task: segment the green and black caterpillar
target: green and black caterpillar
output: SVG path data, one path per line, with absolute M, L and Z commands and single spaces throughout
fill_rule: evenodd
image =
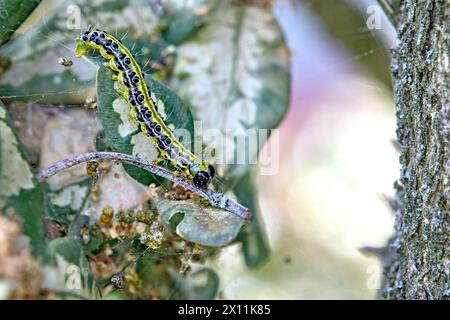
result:
M 168 127 L 159 113 L 155 103 L 152 99 L 140 68 L 130 51 L 118 39 L 104 31 L 89 28 L 86 32 L 82 33 L 80 37 L 77 41 L 76 53 L 77 57 L 83 56 L 88 49 L 96 50 L 108 61 L 104 65 L 117 73 L 112 77 L 122 85 L 117 91 L 123 98 L 127 100 L 131 108 L 131 116 L 138 122 L 140 130 L 149 136 L 160 153 L 162 158 L 171 162 L 179 172 L 183 172 L 193 181 L 195 185 L 201 188 L 207 188 L 214 176 L 215 172 L 214 168 L 206 162 L 199 159 L 179 142 L 172 131 Z

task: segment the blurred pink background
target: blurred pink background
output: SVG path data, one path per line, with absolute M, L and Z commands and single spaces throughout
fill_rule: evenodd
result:
M 304 5 L 293 5 L 286 1 L 279 1 L 274 9 L 284 30 L 292 55 L 292 68 L 291 105 L 287 116 L 280 127 L 280 166 L 277 175 L 259 177 L 260 187 L 260 201 L 272 254 L 267 264 L 258 270 L 250 271 L 245 267 L 237 247 L 228 248 L 215 264 L 223 269 L 221 286 L 224 298 L 263 299 L 371 299 L 376 298 L 382 269 L 377 257 L 363 255 L 358 249 L 364 246 L 381 246 L 385 244 L 393 227 L 392 214 L 383 197 L 394 195 L 392 186 L 399 173 L 398 156 L 392 142 L 395 137 L 395 119 L 392 98 L 387 87 L 363 73 L 360 66 L 369 55 L 389 53 L 385 43 L 393 40 L 391 30 L 385 30 L 382 39 L 362 54 L 355 56 L 350 53 L 327 32 L 319 19 Z M 356 39 L 367 30 L 355 30 L 347 35 Z

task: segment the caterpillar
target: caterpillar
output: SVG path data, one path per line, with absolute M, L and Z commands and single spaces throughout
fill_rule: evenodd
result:
M 76 53 L 77 57 L 85 56 L 87 50 L 91 49 L 100 53 L 103 58 L 107 60 L 104 65 L 108 68 L 115 72 L 113 79 L 121 84 L 122 88 L 118 88 L 117 91 L 128 103 L 131 109 L 131 116 L 138 124 L 139 129 L 150 138 L 161 155 L 161 159 L 166 159 L 176 168 L 177 172 L 183 172 L 199 188 L 206 189 L 215 175 L 215 168 L 210 164 L 201 160 L 192 153 L 178 141 L 171 129 L 167 126 L 162 117 L 158 112 L 155 102 L 152 100 L 149 89 L 145 83 L 143 74 L 134 57 L 126 46 L 123 45 L 121 41 L 105 31 L 97 29 L 93 30 L 89 27 L 87 31 L 83 32 L 77 40 Z

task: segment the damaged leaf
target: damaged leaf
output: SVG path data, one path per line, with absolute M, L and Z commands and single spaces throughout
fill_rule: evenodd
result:
M 6 214 L 20 217 L 23 231 L 29 237 L 34 254 L 41 252 L 45 243 L 43 223 L 44 205 L 44 199 L 43 192 L 39 183 L 32 172 L 24 151 L 21 146 L 15 134 L 6 110 L 3 104 L 0 101 L 0 208 L 0 212 Z
M 105 67 L 100 67 L 97 74 L 97 86 L 98 108 L 101 121 L 104 128 L 106 142 L 113 151 L 129 154 L 150 161 L 156 160 L 159 154 L 149 137 L 140 131 L 135 121 L 129 119 L 131 109 L 129 105 L 114 89 L 114 82 L 112 79 L 113 72 Z M 148 86 L 153 99 L 157 103 L 158 112 L 166 119 L 166 123 L 174 132 L 175 136 L 182 136 L 186 139 L 180 141 L 189 149 L 194 142 L 187 138 L 193 137 L 193 120 L 189 110 L 182 102 L 178 96 L 165 86 L 149 76 L 145 76 L 145 80 Z M 162 179 L 154 176 L 142 169 L 129 165 L 123 164 L 127 171 L 132 177 L 143 184 L 148 185 L 152 183 L 160 184 Z
M 203 207 L 202 205 L 192 201 L 182 201 L 160 200 L 157 204 L 158 211 L 162 219 L 169 224 L 173 218 L 180 214 L 184 215 L 176 226 L 176 233 L 184 239 L 192 242 L 207 246 L 218 247 L 225 246 L 235 239 L 245 220 L 233 214 L 222 209 L 207 207 Z

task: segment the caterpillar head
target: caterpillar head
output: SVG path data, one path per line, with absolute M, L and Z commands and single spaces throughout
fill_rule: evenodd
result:
M 215 170 L 213 166 L 209 164 L 205 163 L 201 166 L 206 169 L 196 172 L 193 178 L 193 181 L 196 186 L 203 189 L 206 189 L 214 177 L 215 173 Z
M 88 48 L 88 43 L 90 36 L 91 30 L 92 32 L 92 28 L 90 25 L 87 30 L 81 33 L 79 37 L 77 38 L 76 43 L 77 44 L 75 53 L 78 58 L 84 55 L 84 54 Z
M 107 34 L 105 31 L 102 31 L 98 29 L 93 29 L 90 25 L 87 30 L 81 33 L 78 39 L 77 38 L 76 56 L 79 57 L 83 56 L 86 51 L 87 50 L 93 46 L 100 44 L 101 44 L 105 41 Z

